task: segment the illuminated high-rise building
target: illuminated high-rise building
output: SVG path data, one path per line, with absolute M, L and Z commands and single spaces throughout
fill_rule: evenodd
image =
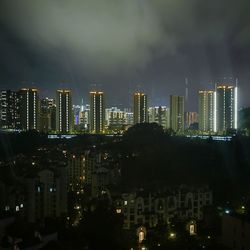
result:
M 55 125 L 55 111 L 54 113 L 55 107 L 55 100 L 47 97 L 40 100 L 40 131 L 44 132 L 55 131 L 56 129 L 54 123 Z
M 73 106 L 72 110 L 73 108 L 74 125 L 79 125 L 80 123 L 80 119 L 81 107 L 83 106 L 79 105 L 73 105 Z
M 215 118 L 214 123 L 215 129 L 213 129 L 217 132 L 225 132 L 228 130 L 233 129 L 237 129 L 238 124 L 238 113 L 237 86 L 227 85 L 223 84 L 219 84 L 216 86 L 215 99 Z
M 214 91 L 199 91 L 199 130 L 203 132 L 213 132 L 214 130 Z
M 149 122 L 152 123 L 157 123 L 163 127 L 165 129 L 169 128 L 170 126 L 170 109 L 168 107 L 164 106 L 158 106 L 154 107 L 149 107 L 148 111 L 149 117 Z
M 16 92 L 9 90 L 1 90 L 0 93 L 0 124 L 1 128 L 6 129 L 14 129 L 16 128 L 17 116 L 17 96 Z
M 58 89 L 56 93 L 56 128 L 57 132 L 62 133 L 68 133 L 72 132 L 73 123 L 72 100 L 72 95 L 71 90 L 65 89 Z
M 124 109 L 125 115 L 125 124 L 128 126 L 132 126 L 134 123 L 134 114 L 131 108 L 126 108 Z
M 83 129 L 83 130 L 88 131 L 89 131 L 90 123 L 90 105 L 88 104 L 84 105 L 82 105 L 80 115 L 80 124 Z
M 197 124 L 198 126 L 198 113 L 196 112 L 185 112 L 185 127 L 189 129 L 190 128 L 194 125 Z
M 147 96 L 145 93 L 141 93 L 137 92 L 138 93 L 134 93 L 134 118 L 134 124 L 141 123 L 147 123 L 148 121 L 148 109 Z
M 184 131 L 184 97 L 182 96 L 175 96 L 171 95 L 170 98 L 170 127 L 176 132 L 180 132 Z
M 68 156 L 68 168 L 67 166 L 68 172 L 68 187 L 72 190 L 77 190 L 77 192 L 82 185 L 84 181 L 85 177 L 85 155 L 82 153 L 78 152 L 76 153 L 69 153 Z
M 39 130 L 39 101 L 38 90 L 34 88 L 22 88 L 18 93 L 18 113 L 20 124 L 20 125 L 19 129 L 28 131 L 29 130 Z
M 90 132 L 95 134 L 104 133 L 105 119 L 105 109 L 104 98 L 104 94 L 103 92 L 95 91 L 91 91 L 90 94 Z

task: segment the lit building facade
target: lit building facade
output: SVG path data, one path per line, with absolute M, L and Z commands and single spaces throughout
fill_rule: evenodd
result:
M 69 187 L 67 187 L 71 190 L 78 190 L 82 185 L 84 181 L 85 177 L 85 157 L 84 153 L 72 153 L 68 155 L 68 181 Z
M 169 128 L 170 126 L 170 109 L 168 107 L 164 106 L 161 106 L 157 107 L 149 107 L 148 112 L 149 118 L 149 122 L 152 123 L 157 123 L 163 127 L 165 129 Z
M 83 104 L 81 110 L 80 115 L 80 124 L 83 128 L 84 130 L 88 131 L 90 126 L 90 105 L 88 104 L 84 105 Z
M 131 108 L 126 108 L 124 109 L 125 115 L 125 122 L 127 126 L 132 126 L 134 123 L 134 113 L 133 113 Z
M 198 122 L 198 113 L 196 112 L 185 112 L 185 127 L 189 129 L 190 128 L 195 124 L 199 123 Z
M 138 226 L 145 225 L 149 228 L 153 228 L 160 224 L 160 225 L 169 223 L 172 218 L 178 218 L 184 220 L 191 219 L 202 220 L 204 216 L 203 212 L 205 207 L 213 205 L 213 195 L 211 190 L 207 187 L 193 188 L 182 186 L 172 189 L 170 188 L 156 193 L 138 192 L 122 194 L 120 198 L 115 199 L 115 207 L 117 213 L 123 214 L 124 218 L 124 223 L 123 225 L 124 229 L 130 229 Z
M 58 89 L 56 93 L 56 128 L 57 132 L 62 133 L 68 133 L 72 132 L 73 121 L 72 102 L 72 95 L 70 90 L 66 89 Z
M 16 92 L 9 90 L 1 90 L 0 93 L 0 124 L 1 128 L 6 129 L 14 129 L 16 128 L 17 118 L 17 96 Z
M 134 124 L 141 123 L 147 123 L 148 121 L 148 103 L 147 96 L 145 93 L 141 93 L 137 92 L 138 93 L 134 93 L 134 114 L 133 118 L 134 120 Z
M 170 127 L 176 132 L 183 132 L 184 130 L 184 97 L 182 96 L 175 96 L 171 95 L 170 98 Z
M 215 116 L 214 123 L 214 131 L 216 132 L 223 133 L 231 129 L 237 129 L 238 127 L 238 102 L 237 97 L 238 93 L 237 86 L 228 85 L 222 84 L 221 84 L 216 87 L 216 91 L 214 95 L 214 101 L 215 105 L 214 118 Z
M 126 124 L 126 114 L 125 112 L 121 110 L 116 107 L 110 107 L 112 108 L 105 109 L 105 118 L 107 127 L 111 126 L 121 126 Z
M 20 121 L 20 126 L 19 128 L 26 131 L 31 130 L 39 130 L 39 101 L 38 90 L 34 88 L 24 88 L 18 91 L 18 114 Z
M 105 109 L 104 98 L 104 94 L 103 92 L 93 91 L 91 92 L 90 93 L 90 132 L 95 134 L 104 133 L 105 121 Z
M 40 100 L 40 131 L 44 132 L 48 132 L 53 130 L 55 131 L 55 109 L 56 105 L 55 104 L 55 100 L 47 97 Z
M 81 106 L 79 105 L 73 105 L 73 113 L 74 121 L 74 125 L 80 125 L 80 120 Z
M 202 132 L 213 132 L 214 130 L 214 91 L 199 91 L 199 130 Z

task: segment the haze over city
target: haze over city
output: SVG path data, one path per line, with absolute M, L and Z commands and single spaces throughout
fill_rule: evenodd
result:
M 88 101 L 88 92 L 97 86 L 106 92 L 108 105 L 130 106 L 132 93 L 139 89 L 147 93 L 152 105 L 163 105 L 169 102 L 169 94 L 185 95 L 185 77 L 189 79 L 189 91 L 190 99 L 189 110 L 197 110 L 196 97 L 198 90 L 213 88 L 213 83 L 219 81 L 224 78 L 239 77 L 239 107 L 249 105 L 249 99 L 246 95 L 249 90 L 250 43 L 249 30 L 249 10 L 250 4 L 242 0 L 236 2 L 232 0 L 212 1 L 185 0 L 127 1 L 59 1 L 10 1 L 0 0 L 0 37 L 1 41 L 0 76 L 0 84 L 5 88 L 16 88 L 25 87 L 32 84 L 40 89 L 43 96 L 54 96 L 54 89 L 62 87 L 72 88 L 74 92 L 74 103 L 80 103 L 82 98 Z
M 250 1 L 240 0 L 55 0 L 0 0 L 0 249 L 31 250 L 101 250 L 250 250 L 250 245 L 250 28 Z

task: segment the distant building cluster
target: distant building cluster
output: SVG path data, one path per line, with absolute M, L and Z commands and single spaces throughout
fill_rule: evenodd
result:
M 224 134 L 229 130 L 236 130 L 238 127 L 238 112 L 237 87 L 229 84 L 217 84 L 214 90 L 201 90 L 198 94 L 198 112 L 186 112 L 185 107 L 186 99 L 182 96 L 177 96 L 171 95 L 170 100 L 169 107 L 165 106 L 151 107 L 148 106 L 148 97 L 146 93 L 136 92 L 133 96 L 133 108 L 120 109 L 116 107 L 106 107 L 105 102 L 105 93 L 100 91 L 91 91 L 89 94 L 89 104 L 83 105 L 72 105 L 72 92 L 68 89 L 62 89 L 56 90 L 56 99 L 44 98 L 39 98 L 39 93 L 38 89 L 32 88 L 24 88 L 18 91 L 4 90 L 0 91 L 0 124 L 2 129 L 9 130 L 20 130 L 22 131 L 35 130 L 47 133 L 56 133 L 65 134 L 86 132 L 95 134 L 112 133 L 121 133 L 133 124 L 142 123 L 157 123 L 165 129 L 170 129 L 176 133 L 182 133 L 186 130 L 195 130 L 205 134 L 216 133 Z

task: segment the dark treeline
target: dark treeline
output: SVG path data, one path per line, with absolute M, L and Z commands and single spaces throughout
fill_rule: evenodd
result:
M 89 149 L 92 145 L 101 145 L 105 142 L 109 142 L 111 138 L 108 138 L 103 135 L 93 135 L 87 134 L 79 135 L 70 139 L 49 139 L 47 134 L 40 133 L 36 131 L 27 131 L 29 132 L 13 133 L 0 133 L 0 157 L 3 159 L 7 159 L 19 154 L 31 155 L 35 153 L 38 148 L 43 147 L 50 147 L 61 146 L 67 149 L 71 149 L 72 151 L 75 149 L 81 148 L 81 150 Z
M 171 136 L 171 131 L 164 131 L 161 126 L 153 123 L 151 124 L 138 124 L 128 129 L 122 137 L 111 137 L 88 135 L 81 135 L 69 140 L 64 139 L 58 140 L 48 140 L 47 135 L 34 132 L 15 134 L 0 134 L 0 153 L 2 158 L 7 158 L 19 153 L 28 154 L 33 154 L 37 148 L 41 147 L 62 145 L 64 148 L 72 150 L 83 150 L 95 147 L 95 150 L 103 150 L 107 151 L 115 158 L 119 160 L 122 176 L 122 184 L 118 187 L 124 190 L 143 187 L 151 189 L 182 184 L 193 185 L 209 185 L 214 189 L 217 196 L 224 199 L 236 197 L 239 194 L 250 194 L 250 185 L 249 181 L 250 173 L 250 141 L 249 137 L 234 137 L 231 142 L 218 142 L 211 139 L 205 140 L 184 138 L 186 137 Z
M 126 132 L 120 146 L 124 156 L 122 162 L 122 178 L 124 186 L 148 187 L 151 189 L 155 187 L 169 186 L 182 184 L 193 185 L 209 185 L 214 189 L 217 196 L 222 196 L 226 199 L 230 197 L 231 199 L 239 194 L 248 194 L 250 190 L 249 180 L 250 174 L 250 140 L 246 137 L 236 137 L 230 142 L 218 142 L 211 139 L 205 140 L 171 136 L 168 132 L 164 132 L 161 127 L 156 124 L 138 124 L 130 129 Z

